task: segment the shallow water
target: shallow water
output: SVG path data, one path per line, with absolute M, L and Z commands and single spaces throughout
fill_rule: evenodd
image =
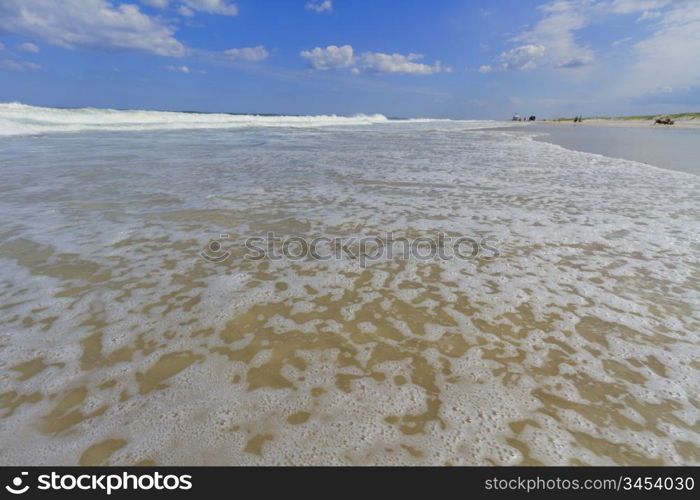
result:
M 0 287 L 0 464 L 700 464 L 698 415 L 700 303 L 700 182 L 696 176 L 564 149 L 518 133 L 481 129 L 495 124 L 467 122 L 312 122 L 304 126 L 261 127 L 252 120 L 245 128 L 99 131 L 0 137 L 0 261 L 2 268 Z M 361 264 L 358 259 L 246 261 L 241 240 L 270 231 L 282 236 L 353 236 L 393 234 L 413 238 L 439 233 L 493 238 L 499 256 L 427 261 L 394 259 Z M 198 255 L 223 232 L 230 236 L 221 243 L 232 256 L 216 264 Z

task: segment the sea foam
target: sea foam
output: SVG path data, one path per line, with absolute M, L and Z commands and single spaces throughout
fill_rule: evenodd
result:
M 680 464 L 697 462 L 697 428 L 698 291 L 699 177 L 635 163 L 572 151 L 507 132 L 480 129 L 492 123 L 390 120 L 356 126 L 246 127 L 237 131 L 181 128 L 148 135 L 135 130 L 114 134 L 97 129 L 67 134 L 0 138 L 0 211 L 1 302 L 0 363 L 7 375 L 0 378 L 0 464 L 70 465 L 100 458 L 101 463 L 216 464 Z M 325 237 L 392 234 L 414 238 L 446 234 L 493 238 L 500 255 L 496 259 L 379 261 L 363 267 L 358 259 L 249 261 L 243 257 L 243 239 L 270 231 L 282 236 Z M 93 110 L 41 110 L 66 127 L 72 112 L 79 127 L 113 113 L 117 124 L 152 120 L 158 127 L 167 122 L 160 113 Z M 232 257 L 218 264 L 203 260 L 199 253 L 223 233 Z M 258 118 L 217 115 L 223 122 Z M 89 451 L 119 445 L 107 455 Z M 175 112 L 192 123 L 201 117 Z M 287 117 L 260 117 L 276 124 Z M 27 108 L 11 104 L 26 118 Z

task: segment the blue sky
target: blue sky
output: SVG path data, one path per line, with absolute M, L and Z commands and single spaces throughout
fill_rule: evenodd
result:
M 507 118 L 515 112 L 549 117 L 574 114 L 599 115 L 700 111 L 700 0 L 443 0 L 423 1 L 403 0 L 1 0 L 0 5 L 0 102 L 14 101 L 46 106 L 135 108 L 263 113 L 322 114 L 382 113 L 389 116 L 420 116 L 461 118 Z

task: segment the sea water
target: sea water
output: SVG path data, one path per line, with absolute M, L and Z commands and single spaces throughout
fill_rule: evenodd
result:
M 700 352 L 700 177 L 538 142 L 526 133 L 490 129 L 500 123 L 439 120 L 390 120 L 380 115 L 289 117 L 48 108 L 0 104 L 0 464 L 111 464 L 115 465 L 314 464 L 700 464 L 698 424 Z M 466 258 L 388 258 L 365 262 L 347 255 L 327 260 L 247 258 L 243 241 L 272 234 L 280 238 L 434 238 L 439 234 L 487 241 L 498 251 Z

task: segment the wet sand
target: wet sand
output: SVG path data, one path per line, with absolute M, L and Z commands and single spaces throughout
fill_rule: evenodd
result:
M 537 140 L 562 146 L 568 149 L 641 162 L 663 168 L 700 175 L 700 130 L 663 128 L 640 128 L 628 127 L 610 128 L 544 123 L 513 128 L 537 134 Z
M 675 119 L 674 124 L 670 126 L 666 125 L 655 125 L 654 120 L 646 119 L 627 119 L 605 118 L 584 118 L 583 122 L 579 124 L 574 124 L 572 120 L 550 121 L 545 122 L 548 124 L 566 126 L 587 126 L 606 127 L 629 128 L 646 128 L 669 129 L 691 129 L 700 130 L 700 119 Z

